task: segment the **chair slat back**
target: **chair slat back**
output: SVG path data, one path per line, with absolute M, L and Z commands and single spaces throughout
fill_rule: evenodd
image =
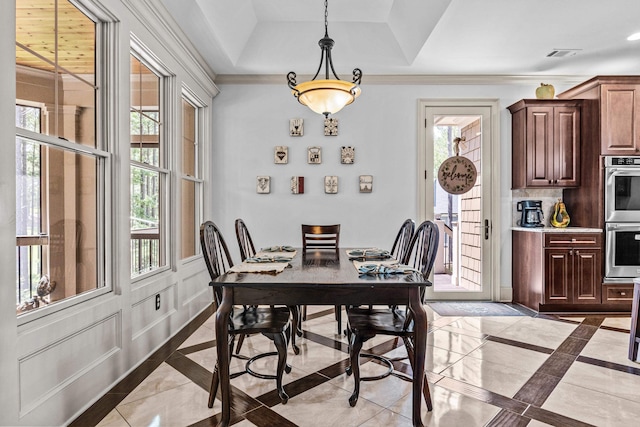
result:
M 302 230 L 303 253 L 308 249 L 331 249 L 337 251 L 339 246 L 340 224 L 330 225 L 312 225 L 302 224 L 301 228 Z
M 395 258 L 399 263 L 405 263 L 407 255 L 408 255 L 411 242 L 415 229 L 415 222 L 411 219 L 406 219 L 400 228 L 397 234 L 390 252 L 391 256 Z
M 240 251 L 241 261 L 243 261 L 247 258 L 255 256 L 256 252 L 253 242 L 247 227 L 242 219 L 239 218 L 235 220 L 235 227 L 236 235 Z
M 213 280 L 226 272 L 233 264 L 227 245 L 217 226 L 211 221 L 205 221 L 200 228 L 200 238 L 202 250 L 205 262 L 211 278 Z M 220 303 L 222 295 L 222 291 L 221 287 L 215 287 L 216 304 Z
M 404 263 L 420 271 L 426 279 L 430 274 L 433 267 L 438 247 L 439 237 L 439 233 L 437 225 L 433 222 L 428 220 L 421 223 L 417 228 L 412 238 L 410 246 L 410 251 L 407 256 Z

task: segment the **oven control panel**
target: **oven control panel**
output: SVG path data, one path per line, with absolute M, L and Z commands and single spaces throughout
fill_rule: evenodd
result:
M 605 166 L 640 166 L 640 156 L 634 156 L 630 157 L 605 157 Z

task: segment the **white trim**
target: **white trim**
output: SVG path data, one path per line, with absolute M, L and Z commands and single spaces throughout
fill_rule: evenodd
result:
M 417 159 L 418 217 L 420 221 L 433 218 L 433 208 L 426 206 L 426 199 L 427 183 L 433 181 L 433 172 L 427 166 L 427 153 L 425 142 L 427 137 L 426 114 L 428 107 L 487 107 L 490 111 L 489 121 L 491 129 L 490 148 L 491 154 L 483 167 L 483 174 L 490 173 L 491 193 L 488 197 L 491 214 L 491 233 L 490 246 L 491 262 L 489 268 L 490 299 L 495 301 L 502 298 L 500 286 L 500 237 L 499 233 L 501 229 L 500 210 L 500 160 L 501 154 L 499 116 L 500 118 L 499 100 L 495 99 L 418 99 L 418 139 L 417 144 L 418 148 Z M 481 296 L 471 293 L 455 293 L 456 298 L 476 299 Z M 442 293 L 443 298 L 454 297 L 450 294 Z

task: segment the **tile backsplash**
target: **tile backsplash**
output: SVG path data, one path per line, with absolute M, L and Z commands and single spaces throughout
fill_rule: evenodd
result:
M 525 200 L 538 200 L 542 201 L 542 207 L 544 215 L 544 225 L 548 227 L 550 226 L 550 219 L 553 213 L 554 206 L 557 201 L 563 198 L 562 189 L 517 189 L 512 191 L 512 199 L 513 203 L 512 208 L 512 226 L 517 226 L 517 221 L 521 219 L 522 213 L 517 211 L 517 202 Z M 567 206 L 569 217 L 571 217 L 571 206 Z

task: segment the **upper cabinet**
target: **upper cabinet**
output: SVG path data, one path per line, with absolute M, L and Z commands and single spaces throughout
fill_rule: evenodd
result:
M 637 155 L 640 151 L 640 84 L 602 84 L 601 89 L 601 148 L 602 154 L 623 155 Z
M 558 95 L 558 98 L 567 99 L 578 99 L 589 100 L 589 123 L 598 139 L 599 139 L 600 155 L 640 155 L 640 76 L 597 76 Z
M 512 115 L 512 188 L 559 188 L 576 187 L 580 185 L 580 130 L 581 100 L 540 100 L 532 99 L 519 101 L 508 108 Z

